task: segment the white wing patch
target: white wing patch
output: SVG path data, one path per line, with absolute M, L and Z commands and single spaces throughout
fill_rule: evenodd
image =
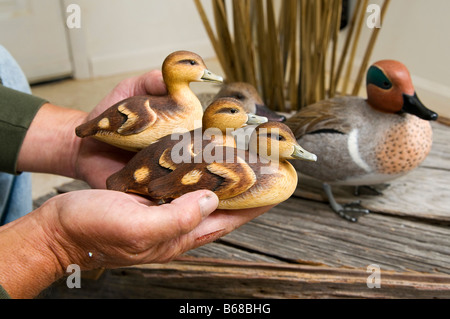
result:
M 359 167 L 363 169 L 367 172 L 371 172 L 371 169 L 367 163 L 362 159 L 360 153 L 359 154 L 358 135 L 358 129 L 353 129 L 350 133 L 348 137 L 348 149 L 352 159 Z

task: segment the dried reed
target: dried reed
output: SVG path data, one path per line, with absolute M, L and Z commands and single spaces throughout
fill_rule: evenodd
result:
M 340 94 L 347 94 L 348 87 L 362 28 L 364 24 L 368 0 L 357 0 L 354 12 L 349 23 L 346 39 L 339 57 L 338 44 L 340 36 L 342 0 L 211 0 L 214 24 L 208 17 L 200 0 L 194 0 L 208 35 L 229 82 L 240 81 L 249 82 L 258 88 L 267 105 L 278 111 L 293 111 L 322 99 Z M 374 28 L 364 53 L 364 58 L 359 68 L 358 74 L 352 94 L 357 94 L 380 29 Z M 381 13 L 383 19 L 390 0 L 384 0 Z M 345 68 L 345 76 L 341 77 Z

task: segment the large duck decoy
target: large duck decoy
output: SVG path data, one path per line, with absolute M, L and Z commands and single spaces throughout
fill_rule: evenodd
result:
M 232 131 L 248 125 L 256 125 L 267 122 L 267 118 L 248 113 L 245 111 L 241 102 L 231 98 L 221 98 L 214 101 L 205 111 L 203 116 L 201 128 L 180 134 L 172 134 L 164 137 L 140 151 L 131 159 L 123 169 L 112 175 L 107 180 L 107 188 L 111 190 L 134 193 L 143 195 L 147 194 L 148 182 L 167 175 L 175 169 L 177 165 L 183 162 L 190 162 L 194 156 L 208 147 L 212 148 L 217 145 L 221 145 L 234 148 L 236 144 Z
M 245 82 L 233 82 L 224 84 L 220 90 L 217 94 L 215 98 L 226 97 L 232 97 L 237 99 L 241 101 L 244 105 L 246 111 L 254 114 L 262 116 L 267 117 L 269 121 L 275 121 L 282 122 L 286 120 L 286 117 L 278 114 L 266 106 L 262 99 L 257 90 L 254 86 L 249 83 Z
M 355 213 L 369 213 L 360 206 L 356 208 L 353 203 L 342 205 L 336 202 L 332 193 L 331 185 L 365 186 L 383 184 L 401 176 L 415 168 L 427 157 L 432 145 L 432 129 L 429 121 L 436 120 L 438 115 L 424 106 L 417 96 L 408 70 L 401 62 L 390 60 L 383 60 L 373 64 L 368 70 L 366 79 L 367 99 L 351 96 L 338 97 L 322 101 L 306 107 L 285 122 L 292 130 L 299 143 L 316 154 L 319 160 L 313 167 L 307 163 L 300 165 L 294 165 L 299 172 L 317 179 L 323 182 L 324 189 L 332 209 L 341 216 L 351 221 L 356 221 Z
M 107 143 L 131 151 L 137 151 L 149 145 L 162 137 L 182 128 L 189 131 L 198 127 L 201 123 L 203 109 L 200 102 L 189 86 L 189 82 L 223 82 L 222 77 L 215 75 L 207 69 L 204 62 L 200 56 L 188 51 L 176 51 L 168 56 L 162 64 L 162 74 L 169 94 L 165 96 L 136 96 L 128 98 L 115 104 L 95 118 L 77 127 L 76 132 L 77 136 L 84 138 L 90 136 Z
M 316 161 L 316 156 L 304 150 L 297 142 L 290 129 L 282 123 L 276 122 L 267 122 L 256 127 L 251 137 L 248 151 L 236 148 L 217 146 L 208 157 L 201 153 L 196 156 L 191 163 L 184 163 L 180 165 L 172 172 L 166 176 L 150 182 L 148 188 L 148 197 L 166 202 L 190 192 L 201 189 L 208 189 L 216 193 L 219 198 L 219 209 L 239 209 L 259 207 L 278 204 L 290 197 L 296 188 L 298 179 L 297 173 L 287 159 L 300 159 L 310 161 Z

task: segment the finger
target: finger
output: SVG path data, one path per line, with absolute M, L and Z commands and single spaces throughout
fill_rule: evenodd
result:
M 165 83 L 163 79 L 162 72 L 158 70 L 154 70 L 144 74 L 145 80 L 145 89 L 148 94 L 153 95 L 163 95 L 167 94 L 167 89 Z
M 206 190 L 202 190 L 186 194 L 168 204 L 150 208 L 151 210 L 145 214 L 140 222 L 140 226 L 148 229 L 141 229 L 145 233 L 151 233 L 153 238 L 158 238 L 161 242 L 176 238 L 190 232 L 196 227 L 217 208 L 218 202 L 218 198 L 213 192 Z
M 193 232 L 187 235 L 192 237 L 191 241 L 195 245 L 189 249 L 192 249 L 214 241 L 222 237 L 240 227 L 246 223 L 259 216 L 271 209 L 274 205 L 268 206 L 250 209 L 232 210 L 218 210 L 206 218 Z
M 158 70 L 153 70 L 146 73 L 131 79 L 134 84 L 132 88 L 132 91 L 130 95 L 162 95 L 167 94 L 167 90 L 162 76 L 162 72 Z

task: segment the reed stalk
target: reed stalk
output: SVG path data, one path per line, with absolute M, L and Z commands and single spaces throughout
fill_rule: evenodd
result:
M 354 64 L 364 20 L 368 0 L 358 0 L 353 14 L 349 23 L 344 44 L 339 55 L 338 45 L 340 38 L 344 36 L 340 29 L 342 4 L 344 0 L 212 0 L 212 14 L 209 18 L 205 11 L 201 0 L 194 1 L 206 31 L 223 69 L 227 82 L 242 81 L 251 83 L 258 89 L 267 105 L 275 110 L 285 112 L 296 111 L 305 106 L 326 98 L 346 93 L 350 80 L 350 74 Z M 352 93 L 359 90 L 369 60 L 378 36 L 380 29 L 374 29 L 363 53 L 363 58 Z M 385 0 L 382 9 L 382 19 L 385 14 L 390 0 Z M 337 87 L 342 82 L 344 88 Z M 347 72 L 342 78 L 343 70 Z

